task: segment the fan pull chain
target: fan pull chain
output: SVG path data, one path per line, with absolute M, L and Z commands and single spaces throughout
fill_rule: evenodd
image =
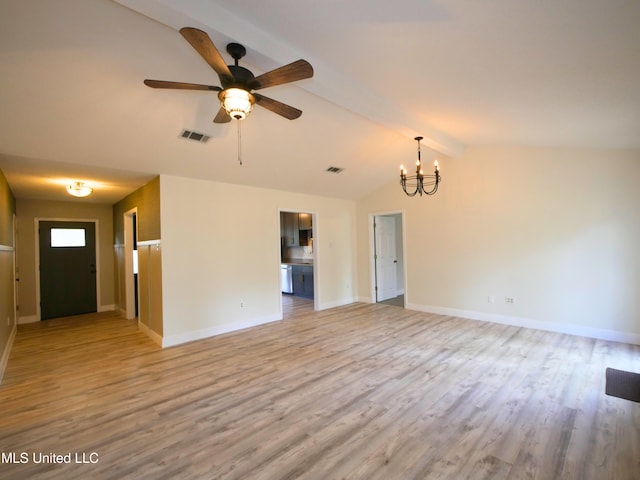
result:
M 241 142 L 241 120 L 236 120 L 237 126 L 237 132 L 238 144 L 237 148 L 238 154 L 238 160 L 240 165 L 243 165 L 242 159 Z

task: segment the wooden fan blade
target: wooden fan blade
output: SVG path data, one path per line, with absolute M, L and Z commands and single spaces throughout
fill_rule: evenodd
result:
M 253 93 L 257 104 L 265 108 L 290 120 L 296 119 L 302 115 L 302 111 L 298 109 L 278 101 L 262 95 L 257 93 Z
M 216 72 L 220 77 L 222 82 L 223 77 L 225 81 L 232 82 L 234 79 L 233 75 L 219 52 L 208 35 L 204 32 L 198 29 L 190 27 L 185 27 L 179 30 L 182 35 L 201 56 Z
M 189 83 L 168 81 L 145 79 L 144 84 L 152 88 L 171 89 L 197 90 L 212 91 L 221 91 L 221 87 L 206 85 Z
M 255 90 L 300 80 L 313 77 L 313 67 L 305 60 L 300 59 L 287 65 L 278 68 L 265 73 L 253 79 L 250 83 L 251 88 Z
M 213 121 L 215 123 L 227 123 L 231 121 L 231 118 L 224 108 L 221 107 Z

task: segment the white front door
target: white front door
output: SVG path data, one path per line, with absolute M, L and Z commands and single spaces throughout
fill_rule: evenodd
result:
M 394 216 L 376 216 L 374 219 L 375 238 L 376 274 L 377 296 L 376 301 L 380 302 L 397 296 L 397 269 L 396 246 L 396 222 Z

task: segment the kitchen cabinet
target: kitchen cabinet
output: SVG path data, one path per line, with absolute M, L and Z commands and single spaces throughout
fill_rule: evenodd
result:
M 282 212 L 280 214 L 281 236 L 284 247 L 295 247 L 300 246 L 299 234 L 298 213 Z
M 314 297 L 313 266 L 309 265 L 292 265 L 293 295 L 313 299 Z
M 312 215 L 309 213 L 299 213 L 298 216 L 298 226 L 299 230 L 311 230 L 312 228 Z
M 285 247 L 289 247 L 308 246 L 312 233 L 312 215 L 308 213 L 280 212 L 280 218 L 282 245 Z
M 299 240 L 299 246 L 310 246 L 310 241 L 312 237 L 312 215 L 309 213 L 299 213 L 298 216 Z

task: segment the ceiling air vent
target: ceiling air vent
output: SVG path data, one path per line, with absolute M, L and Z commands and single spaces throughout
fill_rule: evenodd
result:
M 183 138 L 193 140 L 198 142 L 205 143 L 209 140 L 210 137 L 204 134 L 188 130 L 184 129 L 186 130 L 183 130 L 180 136 Z
M 327 168 L 326 171 L 332 173 L 336 173 L 336 174 L 341 172 L 345 169 L 339 167 L 331 166 Z

